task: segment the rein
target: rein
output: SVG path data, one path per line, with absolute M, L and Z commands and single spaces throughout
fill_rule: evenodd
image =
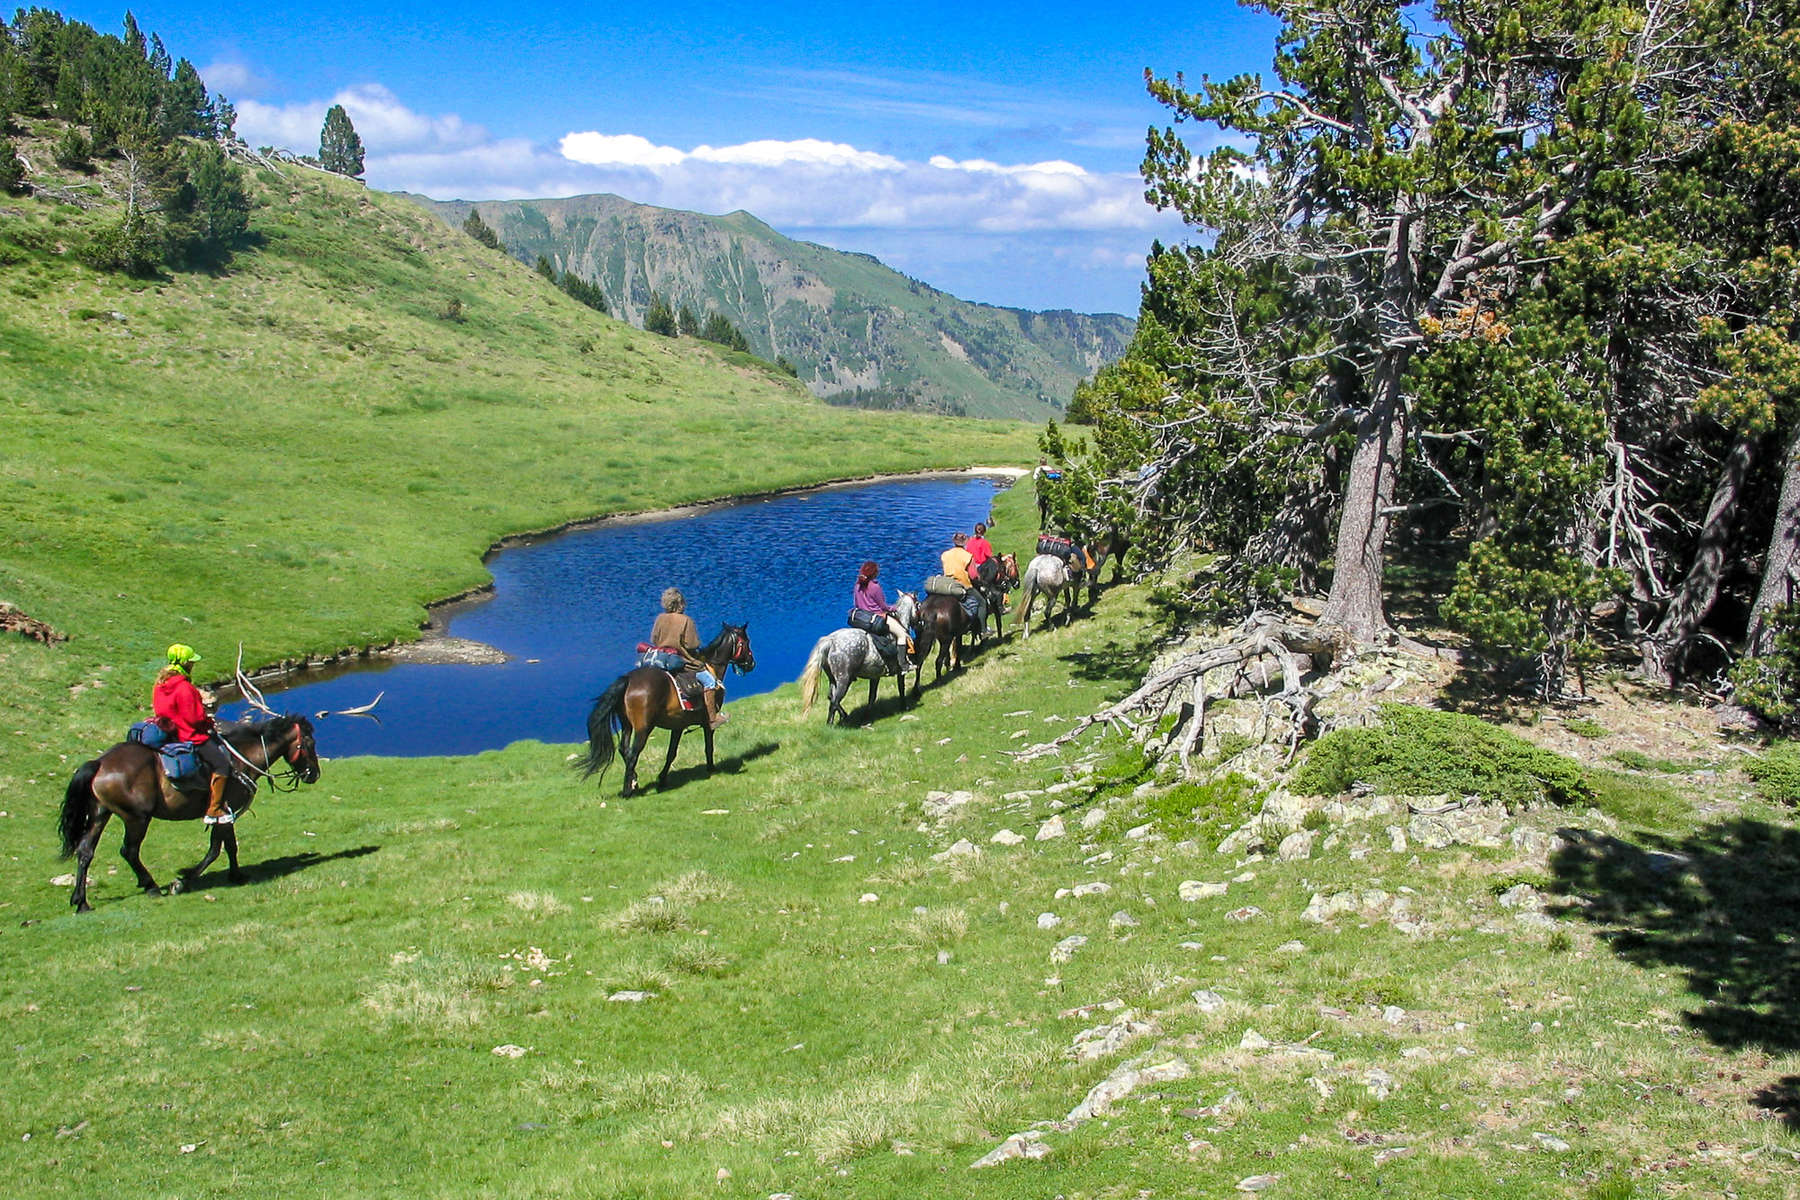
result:
M 220 739 L 230 755 L 250 771 L 255 773 L 250 782 L 253 793 L 263 780 L 267 780 L 272 790 L 278 792 L 293 792 L 298 790 L 302 782 L 298 769 L 286 756 L 279 756 L 288 769 L 279 773 L 251 762 L 232 743 L 228 737 L 220 734 Z M 266 736 L 260 729 L 256 731 L 266 761 L 278 756 L 271 756 Z

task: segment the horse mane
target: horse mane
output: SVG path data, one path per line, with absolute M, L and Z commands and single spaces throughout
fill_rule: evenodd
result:
M 698 651 L 698 656 L 709 661 L 711 655 L 719 650 L 722 644 L 728 636 L 742 628 L 741 626 L 735 626 L 722 622 L 720 634 Z
M 220 731 L 228 740 L 235 735 L 242 737 L 285 736 L 292 727 L 308 722 L 306 717 L 294 714 L 282 714 L 254 721 L 223 722 L 220 726 Z

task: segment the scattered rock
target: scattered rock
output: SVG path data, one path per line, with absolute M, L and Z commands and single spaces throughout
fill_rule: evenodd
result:
M 1042 912 L 1037 918 L 1037 927 L 1041 930 L 1050 930 L 1061 924 L 1062 920 L 1058 915 L 1052 912 Z
M 1307 859 L 1311 857 L 1313 846 L 1318 835 L 1316 830 L 1303 830 L 1284 836 L 1278 847 L 1278 857 L 1283 861 L 1294 861 Z
M 1209 1013 L 1219 1010 L 1227 1003 L 1225 999 L 1217 993 L 1208 989 L 1201 989 L 1193 992 L 1192 997 L 1199 1010 L 1204 1013 Z
M 1156 830 L 1154 823 L 1146 823 L 1127 830 L 1124 836 L 1130 840 L 1145 840 L 1150 838 L 1155 834 Z
M 971 1165 L 970 1170 L 992 1167 L 1011 1160 L 1022 1158 L 1034 1160 L 1045 1158 L 1050 1152 L 1050 1148 L 1034 1130 L 1010 1135 L 997 1147 Z
M 975 799 L 973 793 L 963 790 L 948 792 L 934 790 L 927 792 L 923 802 L 924 814 L 932 820 L 942 821 L 957 809 L 967 805 Z
M 1565 1153 L 1571 1149 L 1570 1143 L 1558 1137 L 1540 1132 L 1533 1132 L 1532 1137 L 1543 1149 L 1555 1153 Z
M 1260 1174 L 1247 1177 L 1236 1184 L 1236 1190 L 1248 1193 L 1257 1193 L 1268 1189 L 1278 1183 L 1282 1176 L 1278 1174 Z
M 1307 950 L 1305 944 L 1297 940 L 1291 940 L 1278 946 L 1275 950 L 1279 953 L 1303 953 Z
M 1386 1023 L 1392 1025 L 1398 1025 L 1406 1019 L 1407 1014 L 1404 1008 L 1394 1005 L 1388 1005 L 1383 1009 L 1382 1020 Z
M 1181 900 L 1191 902 L 1224 896 L 1228 891 L 1230 885 L 1220 882 L 1184 881 L 1179 885 L 1178 893 Z
M 1058 815 L 1050 818 L 1041 825 L 1035 836 L 1035 840 L 1041 842 L 1056 839 L 1065 836 L 1065 825 L 1062 817 Z
M 528 1051 L 525 1047 L 515 1044 L 508 1043 L 495 1046 L 491 1052 L 494 1056 L 516 1059 L 525 1055 Z
M 1498 896 L 1498 902 L 1502 908 L 1512 909 L 1516 908 L 1525 911 L 1540 911 L 1544 906 L 1544 898 L 1535 887 L 1527 883 L 1519 883 Z
M 1390 1074 L 1378 1068 L 1371 1068 L 1364 1075 L 1363 1082 L 1371 1096 L 1379 1101 L 1388 1099 L 1395 1087 L 1394 1079 Z
M 1401 826 L 1393 825 L 1387 828 L 1390 840 L 1390 851 L 1394 853 L 1405 853 L 1408 849 L 1408 841 L 1405 830 Z
M 1174 1059 L 1152 1066 L 1139 1066 L 1143 1059 L 1122 1065 L 1088 1092 L 1087 1097 L 1068 1114 L 1066 1121 L 1073 1125 L 1109 1113 L 1113 1104 L 1144 1084 L 1171 1082 L 1188 1078 L 1192 1071 L 1184 1060 Z
M 1107 815 L 1104 809 L 1096 807 L 1087 810 L 1083 815 L 1081 825 L 1084 830 L 1091 830 L 1105 822 Z
M 1239 1048 L 1254 1051 L 1267 1049 L 1271 1046 L 1270 1042 L 1254 1028 L 1246 1030 L 1240 1039 Z
M 934 861 L 944 861 L 955 858 L 968 857 L 977 857 L 981 854 L 979 848 L 966 839 L 960 839 L 945 850 L 931 856 Z
M 1254 905 L 1248 905 L 1233 910 L 1225 914 L 1226 919 L 1238 922 L 1245 922 L 1264 915 L 1263 910 Z
M 1109 893 L 1112 889 L 1110 884 L 1100 881 L 1094 881 L 1075 886 L 1072 890 L 1072 895 L 1077 898 L 1093 895 L 1101 895 Z
M 1050 961 L 1054 964 L 1066 963 L 1072 960 L 1075 951 L 1087 944 L 1088 938 L 1082 935 L 1072 935 L 1061 940 L 1052 950 L 1050 954 Z
M 1026 840 L 1023 836 L 1007 828 L 1003 828 L 994 834 L 990 839 L 990 843 L 1006 846 L 1012 846 L 1021 844 Z
M 1110 926 L 1115 929 L 1139 927 L 1142 923 L 1128 912 L 1122 910 L 1114 913 L 1109 920 Z
M 866 904 L 879 902 L 879 896 L 875 893 L 863 893 L 859 898 L 859 903 Z
M 1139 1020 L 1135 1012 L 1127 1011 L 1110 1023 L 1085 1029 L 1074 1036 L 1069 1052 L 1077 1062 L 1087 1062 L 1112 1055 L 1134 1040 L 1158 1032 L 1158 1027 L 1152 1022 Z
M 612 993 L 607 998 L 608 1002 L 623 1003 L 640 1003 L 652 998 L 656 994 L 645 991 L 633 989 L 627 989 Z

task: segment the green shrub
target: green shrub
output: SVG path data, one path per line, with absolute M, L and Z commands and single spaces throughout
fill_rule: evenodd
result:
M 156 274 L 163 261 L 163 242 L 159 232 L 141 217 L 128 216 L 117 222 L 106 224 L 97 229 L 77 254 L 82 262 L 98 270 L 122 273 L 138 277 L 146 277 Z
M 1592 719 L 1581 717 L 1566 720 L 1563 724 L 1565 728 L 1578 736 L 1591 739 L 1606 736 L 1608 731 Z
M 0 137 L 0 194 L 19 193 L 27 190 L 24 164 L 18 157 L 11 139 Z
M 1732 699 L 1767 722 L 1779 725 L 1793 722 L 1800 711 L 1800 607 L 1789 604 L 1772 609 L 1767 619 L 1774 632 L 1774 644 L 1769 654 L 1742 658 L 1731 669 Z
M 52 154 L 54 162 L 63 169 L 84 170 L 91 166 L 92 146 L 77 126 L 72 124 L 67 126 L 54 144 Z
M 1757 783 L 1759 792 L 1770 801 L 1792 804 L 1800 803 L 1800 742 L 1784 741 L 1771 746 L 1763 755 L 1749 760 L 1745 767 L 1746 772 Z
M 1254 781 L 1233 771 L 1220 778 L 1203 783 L 1183 783 L 1149 799 L 1146 805 L 1147 814 L 1165 836 L 1177 839 L 1193 838 L 1205 844 L 1215 844 L 1234 831 L 1259 810 L 1264 793 Z
M 1381 708 L 1381 724 L 1375 728 L 1337 730 L 1317 740 L 1291 782 L 1298 794 L 1337 795 L 1362 782 L 1392 795 L 1473 794 L 1509 805 L 1548 801 L 1558 803 L 1590 800 L 1593 793 L 1580 766 L 1474 717 L 1389 703 Z

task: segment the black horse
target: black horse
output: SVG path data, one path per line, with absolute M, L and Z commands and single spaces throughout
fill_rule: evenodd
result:
M 579 768 L 585 777 L 606 771 L 618 751 L 625 761 L 624 797 L 632 795 L 637 786 L 637 762 L 653 727 L 671 730 L 668 752 L 656 785 L 663 789 L 684 732 L 697 724 L 703 729 L 708 776 L 714 766 L 714 734 L 707 722 L 704 706 L 697 698 L 686 708 L 671 673 L 660 668 L 643 666 L 623 674 L 598 697 L 588 719 L 589 749 Z M 728 665 L 745 674 L 756 666 L 746 626 L 724 625 L 719 636 L 698 653 L 721 683 Z

